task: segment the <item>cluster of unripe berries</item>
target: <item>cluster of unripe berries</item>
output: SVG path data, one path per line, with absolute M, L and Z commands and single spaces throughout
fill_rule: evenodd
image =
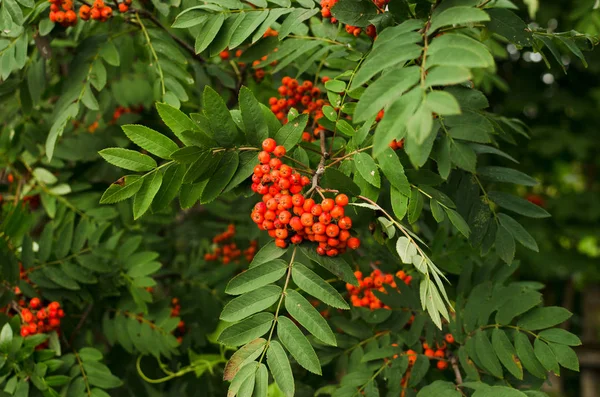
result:
M 30 300 L 28 307 L 21 306 L 20 314 L 22 321 L 21 329 L 20 332 L 21 336 L 26 337 L 32 335 L 50 332 L 59 329 L 61 321 L 61 319 L 66 315 L 58 302 L 52 302 L 44 307 L 40 299 L 35 297 Z
M 258 158 L 261 164 L 254 168 L 252 190 L 263 196 L 262 201 L 256 204 L 252 212 L 251 217 L 261 230 L 266 230 L 275 240 L 277 246 L 283 248 L 288 247 L 289 243 L 298 244 L 305 240 L 313 241 L 319 244 L 316 250 L 319 255 L 326 255 L 332 257 L 344 252 L 346 248 L 357 249 L 361 243 L 357 237 L 352 237 L 349 230 L 352 226 L 352 219 L 345 215 L 344 207 L 348 204 L 348 196 L 340 194 L 333 199 L 325 197 L 319 205 L 311 198 L 307 199 L 300 193 L 305 185 L 310 184 L 310 179 L 297 173 L 278 158 L 285 155 L 285 148 L 276 144 L 275 140 L 268 138 L 262 143 L 263 151 L 259 153 Z M 277 157 L 271 159 L 271 153 Z
M 248 262 L 251 262 L 258 248 L 258 243 L 254 240 L 250 241 L 250 246 L 244 250 L 239 249 L 236 243 L 232 241 L 236 233 L 235 225 L 230 224 L 225 232 L 219 234 L 213 237 L 214 248 L 212 252 L 206 253 L 203 258 L 207 261 L 218 261 L 223 264 L 227 264 L 233 261 L 235 263 L 239 263 L 239 258 L 243 255 Z
M 181 343 L 186 330 L 185 322 L 182 320 L 180 320 L 176 328 L 173 332 L 175 335 L 178 343 Z M 180 315 L 181 306 L 178 298 L 174 297 L 171 301 L 171 310 L 170 317 L 179 317 Z
M 73 8 L 73 0 L 49 0 L 50 4 L 51 2 L 50 9 L 49 18 L 52 22 L 61 24 L 63 27 L 74 26 L 77 22 L 77 16 Z
M 352 305 L 356 307 L 364 307 L 372 310 L 381 309 L 390 309 L 390 307 L 382 303 L 374 294 L 372 290 L 377 290 L 384 293 L 387 293 L 384 285 L 388 285 L 394 288 L 398 287 L 392 274 L 385 274 L 376 268 L 369 276 L 363 278 L 363 273 L 360 271 L 355 271 L 355 276 L 358 280 L 359 286 L 357 287 L 351 284 L 347 284 L 346 288 L 350 296 Z M 396 277 L 401 280 L 408 286 L 413 278 L 401 270 L 396 273 Z
M 339 0 L 321 0 L 320 4 L 321 6 L 321 14 L 324 19 L 330 19 L 331 23 L 336 24 L 337 20 L 332 14 L 331 9 Z M 353 35 L 357 37 L 361 34 L 362 30 L 361 28 L 356 26 L 346 25 L 345 28 L 346 32 Z M 389 2 L 389 0 L 373 0 L 373 3 L 379 8 L 379 12 L 384 12 L 386 6 Z M 375 38 L 377 34 L 376 29 L 374 25 L 370 25 L 365 29 L 365 33 L 371 38 Z

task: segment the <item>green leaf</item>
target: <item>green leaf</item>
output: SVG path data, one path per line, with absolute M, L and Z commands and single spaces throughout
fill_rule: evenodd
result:
M 282 343 L 298 363 L 300 365 L 309 371 L 318 375 L 322 375 L 319 359 L 313 348 L 306 337 L 294 323 L 288 318 L 284 316 L 278 317 L 277 334 Z
M 290 151 L 301 141 L 302 133 L 303 133 L 308 121 L 308 114 L 302 114 L 293 120 L 289 122 L 280 128 L 277 132 L 274 138 L 276 140 L 277 144 L 285 147 L 286 151 Z
M 450 158 L 453 163 L 460 168 L 470 172 L 475 172 L 476 168 L 476 164 L 477 158 L 475 153 L 471 147 L 463 143 L 455 141 L 452 141 L 450 145 Z
M 349 264 L 341 257 L 334 257 L 334 258 L 318 255 L 313 247 L 308 247 L 300 246 L 302 252 L 306 257 L 315 262 L 345 282 L 353 285 L 358 286 L 358 282 Z
M 333 79 L 334 80 L 330 80 L 325 83 L 325 88 L 330 91 L 332 91 L 338 93 L 343 93 L 346 89 L 346 84 L 344 81 Z
M 402 220 L 406 214 L 408 210 L 408 196 L 404 194 L 395 188 L 393 186 L 390 190 L 390 199 L 392 206 L 393 211 L 398 220 Z
M 354 163 L 356 168 L 362 177 L 370 184 L 378 188 L 380 187 L 380 177 L 378 168 L 372 157 L 366 153 L 361 152 L 354 155 Z
M 461 234 L 468 238 L 471 232 L 469 227 L 467 223 L 458 212 L 449 208 L 443 208 L 448 216 L 448 217 L 451 222 Z
M 534 339 L 534 352 L 538 360 L 547 370 L 552 372 L 557 375 L 561 374 L 560 373 L 560 369 L 555 355 L 553 351 L 548 344 L 538 338 Z
M 237 346 L 245 344 L 265 334 L 270 330 L 274 317 L 272 313 L 266 313 L 262 312 L 254 315 L 225 329 L 220 335 L 218 339 L 219 342 L 227 346 Z
M 415 223 L 418 219 L 422 211 L 424 202 L 423 197 L 417 188 L 411 189 L 411 194 L 409 199 L 408 212 L 408 220 L 411 224 Z
M 265 120 L 259 103 L 250 89 L 246 87 L 242 87 L 239 94 L 239 104 L 245 128 L 246 135 L 249 143 L 261 148 L 262 141 L 268 137 L 268 126 Z
M 262 11 L 248 12 L 246 16 L 233 34 L 229 43 L 229 48 L 230 50 L 234 49 L 244 42 L 263 22 L 269 14 L 269 10 Z
M 321 180 L 320 186 L 338 190 L 342 193 L 354 196 L 360 195 L 360 188 L 356 184 L 351 178 L 347 176 L 337 169 L 330 167 L 325 169 L 325 172 Z
M 378 158 L 379 165 L 385 176 L 394 188 L 406 196 L 410 196 L 410 184 L 404 172 L 404 168 L 397 155 L 391 148 L 386 148 Z
M 230 147 L 234 145 L 238 136 L 238 131 L 225 102 L 219 94 L 213 89 L 207 85 L 204 90 L 203 95 L 203 112 L 207 119 L 213 134 L 213 138 L 221 145 L 225 147 Z
M 460 397 L 462 396 L 461 392 L 457 390 L 455 383 L 439 380 L 437 380 L 432 383 L 424 387 L 417 393 L 417 397 Z
M 241 368 L 246 364 L 253 361 L 261 355 L 267 342 L 265 338 L 258 338 L 251 341 L 234 353 L 227 362 L 224 371 L 223 380 L 228 381 L 232 380 Z
M 254 362 L 250 362 L 240 368 L 240 369 L 232 380 L 228 390 L 227 397 L 233 397 L 237 395 L 240 395 L 239 392 L 247 380 L 252 380 L 254 383 L 254 375 L 258 367 L 258 363 Z
M 212 42 L 210 46 L 210 57 L 218 55 L 221 51 L 226 50 L 233 35 L 248 14 L 244 12 L 241 12 L 237 14 L 229 14 L 225 20 L 222 27 L 218 32 L 215 38 Z
M 478 388 L 472 396 L 473 397 L 525 397 L 526 395 L 522 392 L 516 389 L 502 386 L 494 386 L 490 387 L 484 387 Z
M 493 375 L 499 378 L 502 378 L 502 369 L 493 347 L 489 340 L 485 331 L 476 331 L 475 338 L 475 346 L 477 350 L 477 355 L 485 369 L 489 371 Z
M 332 286 L 311 270 L 299 263 L 294 263 L 292 269 L 292 276 L 294 283 L 304 291 L 327 304 L 336 308 L 348 310 L 350 308 L 341 295 Z
M 508 299 L 499 309 L 496 316 L 496 321 L 500 324 L 510 324 L 515 317 L 524 313 L 530 310 L 541 303 L 542 299 L 542 296 L 539 292 L 531 290 L 522 290 L 522 291 Z
M 202 28 L 197 34 L 194 48 L 196 54 L 200 53 L 206 49 L 212 42 L 221 28 L 225 19 L 224 14 L 220 13 L 211 14 Z
M 267 363 L 275 381 L 283 393 L 287 397 L 293 397 L 295 393 L 295 389 L 294 380 L 290 364 L 287 356 L 282 346 L 276 341 L 271 341 L 267 354 Z
M 493 202 L 501 207 L 531 218 L 543 218 L 550 217 L 550 215 L 546 210 L 524 199 L 509 193 L 494 191 L 488 193 L 488 195 Z
M 8 348 L 12 342 L 13 338 L 13 332 L 10 324 L 9 323 L 5 323 L 0 332 L 0 351 L 7 351 Z
M 138 172 L 149 171 L 157 167 L 156 161 L 151 157 L 132 150 L 120 148 L 108 148 L 100 151 L 99 154 L 109 163 L 124 169 Z
M 472 76 L 468 68 L 457 66 L 437 66 L 428 70 L 425 82 L 426 87 L 452 85 L 461 83 L 471 79 Z
M 269 285 L 244 294 L 230 301 L 223 309 L 220 316 L 221 321 L 233 322 L 241 320 L 251 315 L 264 310 L 268 308 L 280 299 L 282 291 L 280 287 L 275 285 Z
M 523 316 L 518 322 L 519 327 L 529 330 L 536 330 L 548 328 L 558 325 L 569 319 L 573 315 L 568 310 L 561 307 L 553 306 L 543 307 L 534 309 Z
M 514 257 L 516 248 L 514 239 L 512 235 L 504 226 L 500 225 L 497 229 L 495 239 L 495 243 L 496 251 L 498 255 L 503 261 L 509 265 L 512 264 Z
M 457 101 L 451 94 L 444 91 L 436 91 L 429 92 L 427 95 L 424 103 L 429 110 L 439 115 L 449 116 L 459 114 L 461 113 L 460 107 Z
M 225 293 L 232 295 L 237 295 L 252 291 L 278 280 L 285 274 L 288 266 L 287 263 L 282 260 L 273 260 L 268 262 L 255 266 L 231 279 L 226 288 Z
M 285 19 L 281 25 L 278 36 L 280 40 L 281 39 L 287 36 L 303 22 L 307 20 L 319 12 L 319 9 L 315 7 L 311 9 L 296 9 L 291 12 Z
M 514 169 L 504 167 L 490 166 L 480 167 L 477 170 L 477 174 L 486 179 L 497 182 L 512 183 L 527 186 L 534 186 L 538 185 L 538 181 L 528 175 Z
M 332 15 L 341 22 L 348 25 L 360 27 L 365 27 L 371 24 L 371 20 L 377 16 L 379 12 L 378 8 L 373 3 L 369 1 L 343 0 L 338 0 L 331 9 Z
M 123 182 L 114 183 L 110 185 L 108 189 L 105 191 L 100 200 L 100 204 L 112 204 L 126 199 L 131 197 L 139 191 L 143 184 L 144 179 L 137 175 L 129 175 L 122 178 Z
M 268 395 L 269 384 L 268 373 L 267 369 L 265 365 L 261 363 L 258 370 L 256 374 L 255 382 L 255 386 L 253 394 L 254 397 L 267 397 Z
M 559 364 L 564 367 L 571 370 L 579 372 L 579 360 L 577 355 L 573 349 L 567 346 L 561 344 L 549 343 L 549 345 L 553 352 Z
M 156 107 L 160 117 L 171 131 L 187 146 L 190 146 L 194 144 L 182 133 L 185 131 L 194 131 L 198 130 L 198 125 L 192 121 L 189 117 L 179 110 L 165 103 L 156 103 Z
M 546 341 L 571 346 L 577 346 L 581 345 L 581 340 L 575 335 L 563 329 L 559 328 L 550 328 L 552 329 L 547 329 L 539 333 L 539 337 Z
M 510 232 L 514 238 L 527 248 L 536 252 L 540 252 L 538 246 L 534 238 L 528 233 L 524 227 L 515 220 L 507 215 L 501 213 L 497 215 L 500 222 L 500 225 Z
M 109 65 L 114 66 L 120 66 L 120 59 L 119 52 L 116 47 L 113 41 L 109 39 L 101 48 L 99 54 Z
M 456 6 L 447 9 L 434 16 L 431 20 L 431 24 L 428 31 L 431 34 L 441 27 L 452 25 L 461 25 L 470 24 L 483 21 L 489 21 L 490 18 L 486 12 L 478 8 L 463 6 Z
M 287 312 L 317 338 L 328 345 L 336 346 L 337 344 L 335 337 L 327 322 L 311 304 L 309 301 L 297 292 L 293 290 L 286 290 L 285 305 Z
M 430 67 L 438 65 L 449 66 L 456 66 L 470 68 L 485 68 L 494 66 L 494 60 L 489 50 L 484 44 L 465 35 L 453 33 L 447 33 L 434 39 L 428 49 L 427 66 Z
M 415 59 L 421 55 L 422 51 L 420 46 L 414 44 L 419 38 L 414 41 L 413 36 L 407 36 L 407 40 L 393 40 L 388 42 L 373 50 L 367 57 L 356 74 L 354 78 L 350 89 L 351 91 L 363 85 L 378 73 L 385 69 L 403 64 L 407 61 Z
M 78 103 L 73 103 L 70 105 L 57 116 L 52 125 L 45 144 L 46 154 L 48 161 L 52 159 L 57 139 L 61 136 L 68 121 L 73 118 L 77 117 L 79 110 Z
M 163 176 L 163 180 L 161 186 L 152 203 L 152 210 L 156 212 L 160 211 L 167 207 L 177 195 L 181 187 L 186 170 L 186 167 L 182 164 L 173 164 L 166 170 Z
M 90 84 L 86 84 L 81 99 L 81 101 L 88 109 L 93 110 L 99 110 L 99 105 L 97 100 L 92 92 Z
M 523 380 L 523 370 L 521 365 L 517 358 L 516 351 L 509 339 L 504 331 L 498 328 L 494 328 L 492 332 L 492 344 L 496 354 L 500 361 L 509 372 L 519 380 Z
M 253 170 L 255 166 L 258 162 L 256 152 L 246 151 L 240 152 L 239 159 L 239 165 L 234 175 L 222 193 L 226 193 L 239 185 L 246 180 L 253 174 Z
M 212 175 L 203 191 L 201 198 L 201 203 L 208 203 L 216 199 L 229 183 L 237 170 L 239 162 L 239 156 L 237 151 L 227 151 L 223 156 L 217 167 L 216 172 Z
M 505 8 L 495 8 L 487 10 L 491 20 L 487 24 L 487 28 L 491 31 L 500 35 L 519 46 L 527 46 L 531 45 L 532 38 L 532 34 L 529 30 L 526 23 L 518 16 L 513 12 Z
M 137 219 L 143 215 L 150 207 L 154 198 L 161 186 L 163 178 L 162 173 L 158 171 L 144 177 L 143 178 L 143 183 L 141 187 L 135 195 L 134 199 L 133 208 L 134 219 Z
M 287 249 L 283 249 L 276 246 L 274 241 L 271 240 L 262 247 L 255 255 L 252 261 L 249 266 L 250 269 L 265 263 L 270 262 L 284 255 L 287 251 Z
M 208 149 L 207 151 L 201 152 L 194 163 L 191 164 L 185 173 L 183 181 L 185 183 L 192 183 L 198 180 L 208 180 L 214 173 L 224 155 L 223 151 L 215 153 Z
M 170 159 L 170 155 L 179 148 L 175 142 L 158 132 L 142 125 L 123 125 L 122 128 L 125 133 L 130 140 L 140 147 L 155 155 L 164 159 Z
M 195 146 L 187 146 L 182 148 L 181 148 L 171 154 L 171 158 L 179 163 L 184 164 L 192 163 L 196 161 L 202 154 L 206 152 L 205 150 L 199 147 Z
M 420 77 L 420 71 L 418 67 L 414 66 L 398 69 L 385 74 L 367 87 L 360 99 L 353 115 L 354 121 L 358 123 L 367 120 L 375 115 L 380 111 L 400 97 L 404 93 L 418 82 Z

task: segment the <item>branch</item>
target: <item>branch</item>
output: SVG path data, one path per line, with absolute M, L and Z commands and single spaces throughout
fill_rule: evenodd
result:
M 326 149 L 325 135 L 325 131 L 320 131 L 320 138 L 321 158 L 312 180 L 312 184 L 311 188 L 306 192 L 307 197 L 311 192 L 318 188 L 319 182 L 321 178 L 325 171 L 325 161 L 329 158 L 329 154 Z
M 78 333 L 85 322 L 91 311 L 93 307 L 93 303 L 90 303 L 87 307 L 80 320 L 76 326 L 69 340 L 68 345 L 72 345 L 74 340 L 74 339 Z
M 458 361 L 456 357 L 457 356 L 452 356 L 449 360 L 455 375 L 456 380 L 456 384 L 459 385 L 463 383 L 463 381 L 461 373 L 458 365 Z

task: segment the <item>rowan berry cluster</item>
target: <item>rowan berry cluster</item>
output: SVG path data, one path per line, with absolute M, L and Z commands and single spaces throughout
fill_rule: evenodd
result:
M 423 349 L 423 354 L 427 357 L 431 359 L 438 359 L 436 366 L 440 370 L 444 370 L 448 368 L 448 361 L 446 360 L 447 354 L 447 350 L 448 344 L 452 344 L 455 342 L 454 338 L 452 334 L 445 334 L 445 342 L 442 342 L 442 344 L 436 344 L 435 349 L 433 346 L 429 346 L 425 341 L 422 345 Z
M 239 249 L 236 243 L 232 241 L 236 233 L 235 225 L 230 224 L 225 232 L 219 234 L 213 237 L 214 248 L 213 251 L 205 254 L 204 259 L 208 261 L 219 261 L 223 264 L 227 264 L 231 262 L 239 263 L 239 258 L 243 255 L 248 262 L 251 262 L 258 248 L 258 244 L 255 240 L 250 241 L 250 246 L 244 250 Z
M 267 54 L 258 60 L 253 61 L 252 66 L 254 69 L 254 77 L 257 81 L 261 81 L 265 77 L 266 71 L 262 68 L 257 68 L 258 65 L 267 59 Z M 219 56 L 221 60 L 226 61 L 231 58 L 231 51 L 227 50 L 220 51 Z M 274 30 L 269 28 L 262 37 L 273 36 L 277 36 L 278 32 Z M 235 53 L 235 57 L 238 58 L 242 57 L 243 52 L 240 48 Z M 247 65 L 242 62 L 236 61 L 239 67 L 243 68 Z M 269 65 L 274 66 L 277 64 L 277 61 L 274 61 Z M 276 52 L 278 48 L 274 48 L 274 52 Z
M 280 121 L 287 122 L 287 113 L 293 107 L 297 109 L 301 112 L 309 115 L 311 119 L 307 125 L 313 126 L 313 135 L 305 131 L 302 136 L 303 141 L 312 142 L 325 129 L 317 124 L 317 121 L 323 117 L 322 107 L 330 103 L 322 98 L 322 91 L 310 81 L 305 81 L 301 84 L 295 79 L 285 75 L 282 80 L 282 84 L 278 87 L 279 97 L 270 97 L 269 102 L 271 110 Z
M 178 343 L 181 343 L 184 335 L 186 331 L 186 326 L 184 321 L 180 320 L 176 328 L 173 332 L 177 339 Z M 179 317 L 180 315 L 181 306 L 178 298 L 174 297 L 171 301 L 171 310 L 170 317 Z
M 337 23 L 337 19 L 332 16 L 331 9 L 339 0 L 321 0 L 320 4 L 321 6 L 321 14 L 324 19 L 329 19 L 333 24 Z M 359 27 L 349 25 L 345 25 L 345 31 L 357 37 L 361 34 L 363 30 Z M 389 2 L 389 0 L 373 0 L 373 3 L 379 8 L 379 12 L 384 12 L 386 6 Z M 370 25 L 365 29 L 365 33 L 371 38 L 375 38 L 377 34 L 376 29 L 374 25 Z
M 401 149 L 403 149 L 404 145 L 404 139 L 402 139 L 399 141 L 398 142 L 395 138 L 391 143 L 390 141 L 389 147 L 393 149 L 395 151 Z
M 28 306 L 24 305 L 20 306 L 20 315 L 22 322 L 20 333 L 23 337 L 36 334 L 47 333 L 59 329 L 61 321 L 61 319 L 66 315 L 58 302 L 52 302 L 44 307 L 40 299 L 35 297 L 30 300 Z
M 50 4 L 51 2 L 50 9 L 49 18 L 52 22 L 61 24 L 63 27 L 74 26 L 77 22 L 77 16 L 73 8 L 73 0 L 49 0 Z
M 311 198 L 307 199 L 300 193 L 305 185 L 310 184 L 310 179 L 297 173 L 278 158 L 285 155 L 285 147 L 277 146 L 275 140 L 268 138 L 261 144 L 264 150 L 258 154 L 258 158 L 261 164 L 254 168 L 252 190 L 263 196 L 262 201 L 256 204 L 251 215 L 252 219 L 261 230 L 267 230 L 270 236 L 274 238 L 277 246 L 283 248 L 287 247 L 289 243 L 298 244 L 305 240 L 313 241 L 319 244 L 316 250 L 319 255 L 326 255 L 332 257 L 344 252 L 346 248 L 357 249 L 360 244 L 360 239 L 351 236 L 350 231 L 352 224 L 351 218 L 345 215 L 344 207 L 348 204 L 348 197 L 344 194 L 337 195 L 334 199 L 324 198 L 319 205 Z M 277 156 L 271 159 L 271 153 Z
M 79 16 L 82 20 L 86 21 L 90 19 L 97 20 L 101 22 L 104 22 L 110 18 L 113 14 L 113 10 L 110 6 L 106 6 L 103 0 L 95 0 L 92 7 L 85 4 L 80 7 L 79 12 Z M 123 2 L 118 4 L 118 9 L 122 14 L 128 11 L 131 4 L 133 0 L 124 0 Z
M 114 123 L 124 114 L 134 113 L 138 114 L 142 112 L 144 110 L 144 106 L 142 105 L 131 107 L 125 107 L 118 105 L 113 114 L 112 121 L 112 123 Z
M 381 309 L 390 309 L 390 307 L 384 304 L 374 295 L 373 290 L 377 290 L 386 294 L 385 284 L 397 289 L 397 285 L 392 274 L 386 274 L 377 269 L 368 276 L 363 278 L 363 273 L 360 271 L 355 271 L 355 276 L 358 280 L 359 286 L 357 287 L 351 284 L 346 284 L 346 288 L 350 296 L 352 305 L 356 307 L 364 307 L 372 310 Z M 403 271 L 398 271 L 395 276 L 409 286 L 412 278 Z

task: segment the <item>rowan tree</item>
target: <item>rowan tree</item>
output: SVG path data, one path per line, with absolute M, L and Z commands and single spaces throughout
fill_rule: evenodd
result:
M 536 126 L 514 117 L 509 101 L 498 100 L 498 91 L 522 88 L 504 79 L 503 67 L 518 51 L 577 77 L 587 62 L 583 54 L 597 44 L 596 30 L 582 21 L 581 31 L 548 29 L 524 22 L 517 7 L 509 0 L 269 0 L 143 1 L 3 0 L 0 9 L 0 85 L 2 181 L 0 323 L 0 394 L 19 396 L 275 396 L 380 396 L 454 397 L 545 396 L 541 388 L 551 373 L 580 369 L 574 347 L 582 344 L 577 336 L 559 326 L 572 316 L 564 307 L 543 305 L 542 284 L 516 277 L 522 254 L 529 262 L 541 248 L 529 231 L 550 216 L 537 179 L 525 173 L 518 161 L 529 162 L 529 151 L 519 150 Z M 535 13 L 536 2 L 528 1 L 529 11 Z

